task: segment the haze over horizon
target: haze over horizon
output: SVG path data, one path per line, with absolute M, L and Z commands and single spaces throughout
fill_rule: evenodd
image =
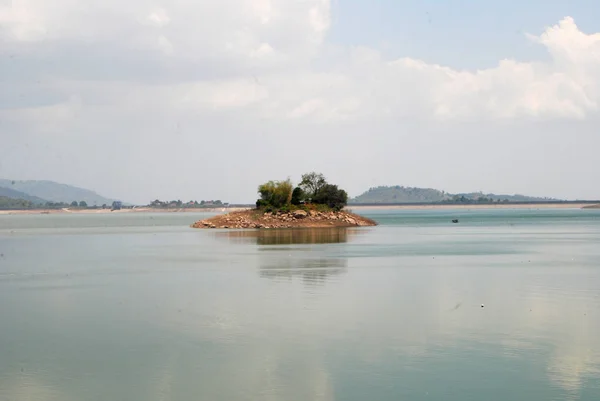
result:
M 319 171 L 354 196 L 379 185 L 427 187 L 454 193 L 479 191 L 570 199 L 600 199 L 600 169 L 595 165 L 600 141 L 597 129 L 600 112 L 600 5 L 588 0 L 577 2 L 478 2 L 471 0 L 444 2 L 303 0 L 145 1 L 88 0 L 85 4 L 71 0 L 0 0 L 0 148 L 0 178 L 23 180 L 51 180 L 90 189 L 108 197 L 144 204 L 154 199 L 218 199 L 235 203 L 252 202 L 258 184 L 271 179 L 299 178 L 304 171 Z

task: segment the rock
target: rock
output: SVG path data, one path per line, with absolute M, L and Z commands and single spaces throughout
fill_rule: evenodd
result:
M 308 213 L 306 211 L 302 210 L 297 210 L 293 212 L 293 217 L 297 219 L 302 219 L 307 217 L 308 215 Z

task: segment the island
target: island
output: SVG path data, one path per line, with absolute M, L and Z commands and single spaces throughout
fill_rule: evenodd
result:
M 237 229 L 248 228 L 259 229 L 355 227 L 373 226 L 378 225 L 375 221 L 348 211 L 344 210 L 348 199 L 347 193 L 336 185 L 328 183 L 323 174 L 314 172 L 303 174 L 300 184 L 295 188 L 290 179 L 282 181 L 270 181 L 258 187 L 259 198 L 256 202 L 256 207 L 249 210 L 237 211 L 198 221 L 191 226 L 194 228 L 221 229 Z

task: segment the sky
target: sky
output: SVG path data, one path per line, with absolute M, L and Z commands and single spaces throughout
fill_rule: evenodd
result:
M 260 182 L 290 178 L 297 183 L 304 172 L 319 171 L 354 197 L 373 186 L 390 185 L 430 187 L 451 192 L 477 191 L 577 199 L 600 199 L 600 170 L 596 163 L 600 140 L 600 6 L 591 1 L 517 1 L 293 0 L 130 0 L 126 2 L 114 0 L 0 0 L 0 178 L 52 180 L 93 189 L 105 196 L 143 204 L 155 199 L 218 199 L 235 203 L 253 202 Z

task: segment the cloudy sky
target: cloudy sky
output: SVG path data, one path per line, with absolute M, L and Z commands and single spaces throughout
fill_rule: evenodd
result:
M 234 202 L 253 202 L 258 182 L 270 179 L 298 178 L 302 172 L 317 170 L 355 195 L 377 184 L 432 187 L 452 192 L 477 190 L 570 198 L 600 198 L 600 169 L 596 160 L 600 147 L 600 6 L 591 1 L 531 0 L 525 5 L 514 1 L 292 0 L 85 0 L 0 0 L 0 178 L 48 179 L 90 188 L 104 195 L 135 202 L 147 202 L 155 198 L 218 199 Z

